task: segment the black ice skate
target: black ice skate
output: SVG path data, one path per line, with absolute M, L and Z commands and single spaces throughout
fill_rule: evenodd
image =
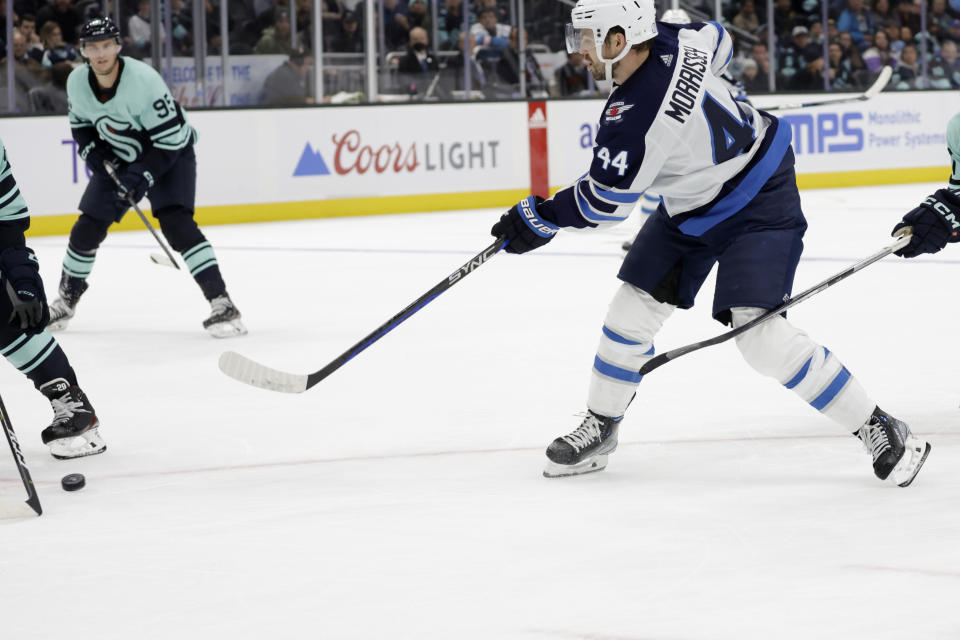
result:
M 57 331 L 65 329 L 69 321 L 75 315 L 75 308 L 82 294 L 87 290 L 89 285 L 84 279 L 73 277 L 63 274 L 59 289 L 59 298 L 49 305 L 50 320 L 47 327 L 52 331 Z
M 581 425 L 574 431 L 553 441 L 545 451 L 549 461 L 543 473 L 544 477 L 559 477 L 583 474 L 603 470 L 607 464 L 608 455 L 616 450 L 619 420 L 598 415 L 589 410 Z
M 98 454 L 106 450 L 106 445 L 98 433 L 99 422 L 93 408 L 80 388 L 69 384 L 64 378 L 57 378 L 41 386 L 40 391 L 48 398 L 54 411 L 54 421 L 41 433 L 43 442 L 49 446 L 53 457 L 60 459 L 68 459 Z
M 222 338 L 244 335 L 247 331 L 241 320 L 241 314 L 226 293 L 210 300 L 211 308 L 211 316 L 202 323 L 204 327 L 213 337 Z
M 880 479 L 902 487 L 910 485 L 924 463 L 931 449 L 930 444 L 912 434 L 907 424 L 893 417 L 876 407 L 868 422 L 854 434 L 859 437 L 867 451 L 872 454 L 875 475 Z

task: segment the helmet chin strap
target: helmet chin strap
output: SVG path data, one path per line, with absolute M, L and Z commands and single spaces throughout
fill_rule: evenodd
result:
M 626 42 L 620 53 L 613 58 L 609 60 L 603 57 L 602 50 L 602 42 L 596 46 L 597 58 L 604 64 L 605 70 L 605 81 L 612 81 L 612 65 L 622 59 L 630 50 L 630 46 Z

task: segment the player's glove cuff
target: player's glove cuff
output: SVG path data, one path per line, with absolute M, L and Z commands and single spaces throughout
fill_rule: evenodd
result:
M 544 202 L 543 198 L 536 196 L 529 196 L 510 209 L 492 228 L 491 232 L 494 236 L 505 238 L 508 243 L 505 249 L 508 253 L 524 253 L 545 245 L 555 236 L 559 229 L 557 225 L 547 220 L 540 215 L 537 209 Z

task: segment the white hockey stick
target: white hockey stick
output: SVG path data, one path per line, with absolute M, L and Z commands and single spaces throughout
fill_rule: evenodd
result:
M 880 93 L 887 85 L 891 78 L 893 70 L 891 66 L 885 66 L 880 73 L 873 85 L 860 95 L 849 98 L 842 98 L 821 100 L 798 103 L 788 103 L 766 107 L 762 107 L 762 110 L 770 112 L 834 104 L 839 104 L 857 102 L 871 99 Z

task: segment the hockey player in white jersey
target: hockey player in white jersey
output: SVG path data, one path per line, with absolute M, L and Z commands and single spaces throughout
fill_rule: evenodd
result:
M 638 218 L 638 227 L 642 227 L 646 221 L 656 210 L 660 202 L 660 195 L 652 189 L 648 188 L 636 204 L 639 211 L 633 215 Z M 741 101 L 749 101 L 742 83 L 736 80 L 730 73 L 726 71 L 719 76 L 735 99 Z M 685 10 L 677 8 L 664 11 L 661 22 L 679 25 L 691 24 L 692 20 Z M 623 242 L 622 249 L 628 252 L 633 243 L 633 239 Z
M 723 323 L 739 327 L 776 306 L 790 293 L 806 227 L 796 186 L 790 127 L 748 104 L 735 101 L 719 78 L 733 55 L 731 38 L 717 22 L 676 25 L 655 22 L 652 0 L 578 0 L 567 28 L 568 49 L 583 53 L 595 78 L 610 77 L 616 84 L 603 111 L 589 172 L 548 201 L 532 195 L 511 208 L 492 228 L 493 235 L 507 239 L 506 252 L 523 253 L 547 244 L 562 227 L 598 227 L 624 221 L 647 188 L 662 193 L 662 204 L 642 228 L 617 275 L 624 282 L 610 303 L 593 366 L 585 418 L 578 428 L 548 445 L 546 477 L 575 475 L 603 469 L 617 445 L 618 426 L 640 383 L 639 368 L 654 355 L 654 337 L 675 308 L 688 308 L 714 264 L 718 264 L 712 315 Z M 760 373 L 774 378 L 861 441 L 871 455 L 876 477 L 900 486 L 910 485 L 925 460 L 931 445 L 911 433 L 908 425 L 881 410 L 833 352 L 817 343 L 781 316 L 737 336 L 737 344 L 746 361 Z

